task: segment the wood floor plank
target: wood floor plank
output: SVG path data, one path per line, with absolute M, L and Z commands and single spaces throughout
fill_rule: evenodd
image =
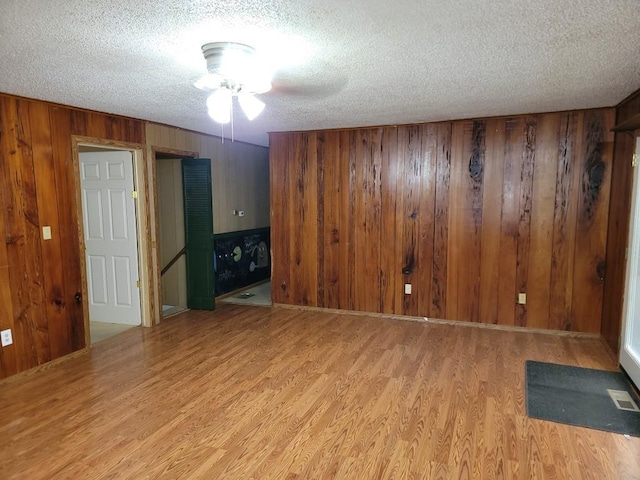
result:
M 190 311 L 171 318 L 151 329 L 136 328 L 96 344 L 90 352 L 41 371 L 0 381 L 0 410 L 6 420 L 0 423 L 0 479 L 132 478 L 166 479 L 370 479 L 423 479 L 640 478 L 640 439 L 528 418 L 525 411 L 524 361 L 529 359 L 612 370 L 616 367 L 600 339 L 416 322 L 275 307 L 271 308 L 224 304 L 214 312 Z

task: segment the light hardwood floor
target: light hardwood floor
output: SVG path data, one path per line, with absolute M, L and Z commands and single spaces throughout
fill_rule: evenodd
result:
M 310 311 L 220 304 L 214 313 L 191 311 L 172 317 L 153 329 L 133 329 L 95 345 L 91 352 L 41 371 L 0 382 L 0 477 L 4 479 L 291 479 L 427 479 L 431 478 L 522 479 L 640 479 L 640 439 L 526 418 L 524 394 L 524 360 L 529 359 L 613 370 L 616 366 L 598 339 L 502 331 Z

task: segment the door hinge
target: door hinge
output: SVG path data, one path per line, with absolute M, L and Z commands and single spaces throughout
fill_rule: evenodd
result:
M 637 163 L 637 155 L 635 152 L 632 157 L 632 167 L 636 167 Z
M 132 190 L 131 196 L 133 199 L 137 199 L 138 197 L 138 192 L 134 190 L 133 192 Z
M 139 280 L 137 280 L 136 284 L 137 288 L 141 288 L 141 281 Z

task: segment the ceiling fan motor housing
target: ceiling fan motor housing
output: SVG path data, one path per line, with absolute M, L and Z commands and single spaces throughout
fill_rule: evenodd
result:
M 247 45 L 233 42 L 212 42 L 202 46 L 203 54 L 207 63 L 207 68 L 208 72 L 214 75 L 219 75 L 225 78 L 241 78 L 246 75 L 251 68 L 254 55 L 255 55 L 255 49 Z

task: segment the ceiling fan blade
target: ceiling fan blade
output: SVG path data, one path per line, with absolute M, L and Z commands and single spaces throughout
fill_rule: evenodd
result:
M 294 79 L 277 77 L 273 79 L 273 85 L 270 94 L 276 94 L 295 97 L 304 97 L 318 100 L 330 97 L 339 93 L 348 84 L 348 77 L 339 77 L 327 82 L 320 82 L 302 79 Z

